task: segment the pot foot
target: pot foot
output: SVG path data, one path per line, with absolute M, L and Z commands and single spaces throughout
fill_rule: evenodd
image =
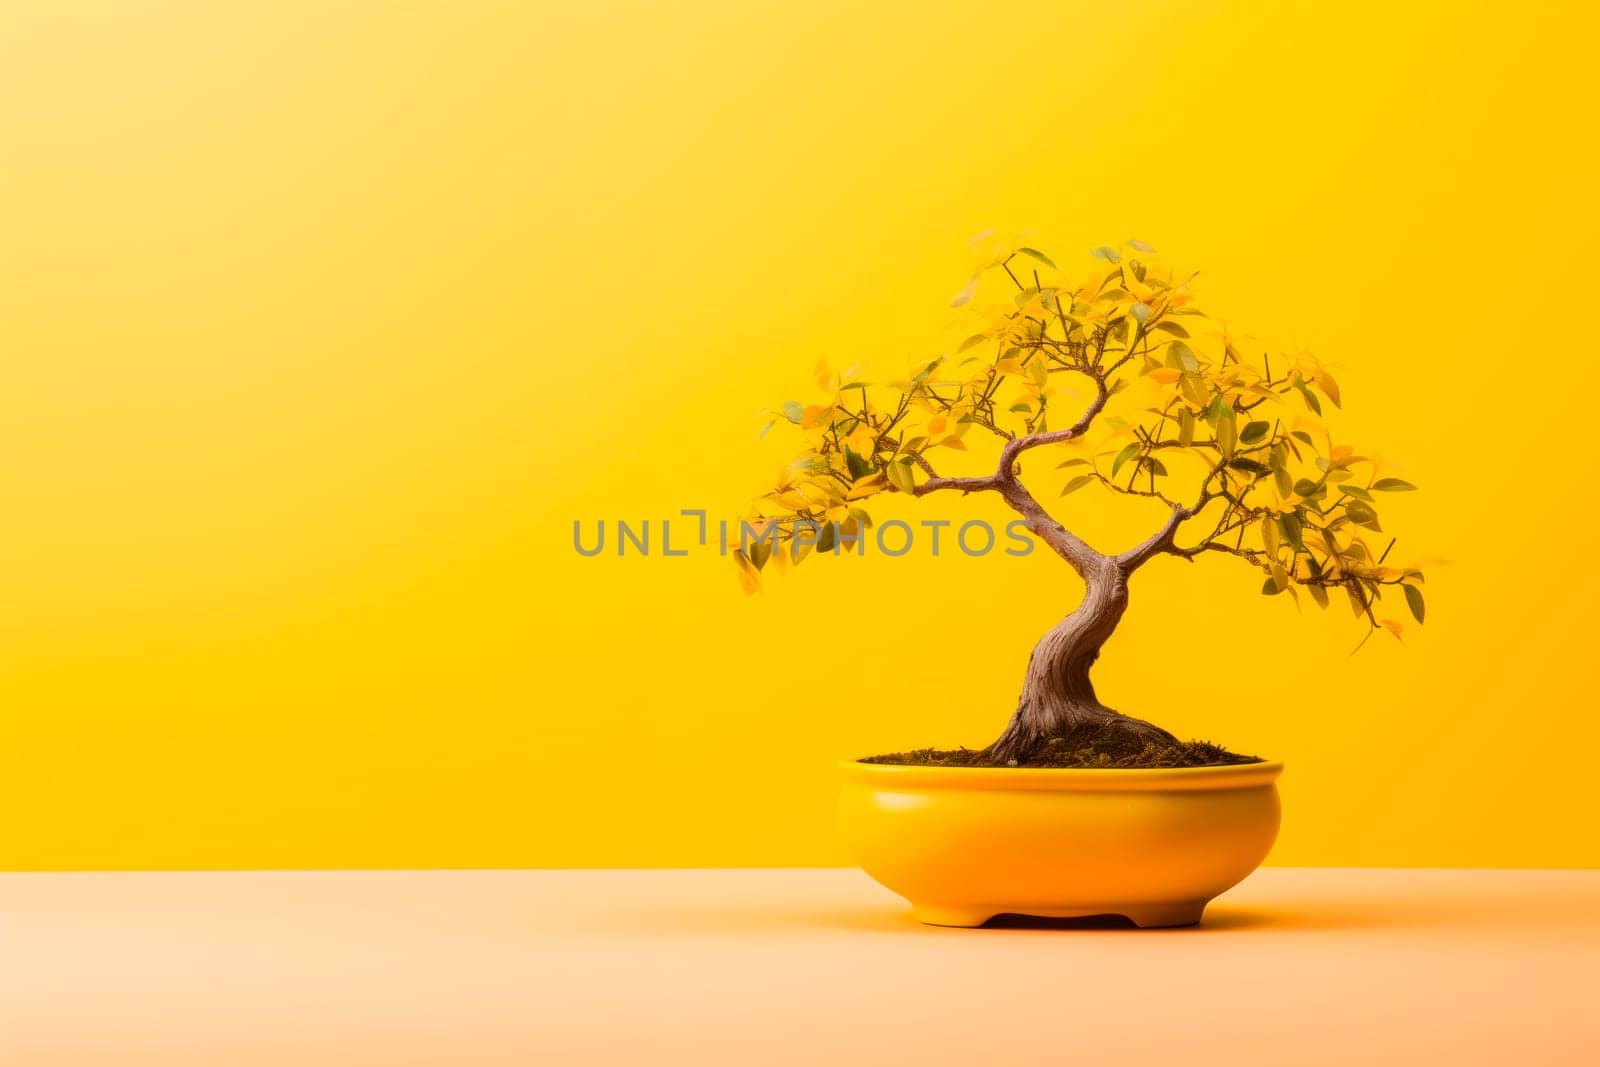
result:
M 1118 913 L 1132 921 L 1137 927 L 1144 928 L 1174 927 L 1196 925 L 1201 921 L 1204 909 L 1208 901 L 1190 901 L 1184 902 L 1143 905 L 1129 908 L 1118 909 Z
M 913 906 L 913 914 L 921 923 L 937 926 L 971 928 L 981 926 L 995 914 L 986 910 Z

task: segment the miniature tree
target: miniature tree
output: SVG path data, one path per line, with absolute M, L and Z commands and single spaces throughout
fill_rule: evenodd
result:
M 876 494 L 996 493 L 1086 584 L 1083 601 L 1034 646 L 1014 716 L 985 754 L 996 762 L 1025 761 L 1048 741 L 1123 753 L 1176 740 L 1162 728 L 1110 709 L 1095 694 L 1090 670 L 1127 609 L 1129 577 L 1156 556 L 1229 556 L 1262 573 L 1264 594 L 1305 592 L 1323 608 L 1336 593 L 1371 627 L 1401 635 L 1401 622 L 1376 614 L 1383 594 L 1399 591 L 1419 624 L 1425 614 L 1421 570 L 1386 563 L 1394 542 L 1381 536 L 1376 494 L 1415 488 L 1331 437 L 1320 421 L 1324 402 L 1340 405 L 1340 387 L 1312 355 L 1246 357 L 1236 336 L 1212 327 L 1192 302 L 1189 284 L 1152 260 L 1153 249 L 1137 241 L 1092 252 L 1104 264 L 1076 286 L 1060 282 L 1054 262 L 1034 248 L 1004 246 L 981 234 L 989 249 L 952 306 L 969 308 L 986 274 L 1004 282 L 1012 299 L 980 313 L 980 326 L 956 351 L 914 366 L 904 380 L 868 385 L 857 367 L 836 375 L 819 363 L 818 382 L 832 399 L 810 406 L 791 401 L 773 416 L 799 426 L 806 449 L 752 510 L 735 555 L 747 591 L 758 590 L 762 568 L 792 564 L 860 537 L 872 520 L 862 503 Z M 1064 497 L 1095 486 L 1117 496 L 1150 498 L 1166 508 L 1165 520 L 1142 541 L 1112 553 L 1092 546 L 1045 510 L 1021 476 L 1035 465 L 1065 470 Z M 998 438 L 999 462 L 988 474 L 949 476 L 937 470 L 973 430 Z M 1066 384 L 1082 387 L 1073 402 Z

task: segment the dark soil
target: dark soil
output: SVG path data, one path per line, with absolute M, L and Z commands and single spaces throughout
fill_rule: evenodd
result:
M 987 751 L 962 748 L 951 750 L 926 749 L 867 757 L 860 762 L 922 766 L 976 767 L 1015 766 L 1037 768 L 1085 768 L 1126 769 L 1183 768 L 1236 765 L 1263 762 L 1259 757 L 1234 753 L 1209 742 L 1148 742 L 1136 751 L 1122 745 L 1096 746 L 1090 738 L 1054 738 L 1041 742 L 1026 758 L 1013 763 L 995 761 Z

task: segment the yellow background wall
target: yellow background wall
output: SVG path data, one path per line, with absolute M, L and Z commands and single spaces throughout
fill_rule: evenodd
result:
M 926 557 L 811 566 L 747 600 L 716 556 L 580 559 L 571 547 L 572 520 L 663 518 L 689 506 L 732 512 L 767 483 L 791 447 L 779 432 L 756 444 L 754 411 L 802 393 L 818 356 L 896 366 L 938 344 L 974 231 L 1029 228 L 1076 271 L 1088 246 L 1139 236 L 1202 275 L 1207 302 L 1247 331 L 1342 364 L 1348 429 L 1425 487 L 1385 509 L 1404 546 L 1452 561 L 1430 574 L 1428 626 L 1346 657 L 1359 632 L 1344 611 L 1301 616 L 1227 561 L 1152 564 L 1098 676 L 1120 708 L 1288 762 L 1279 864 L 1595 865 L 1597 716 L 1593 476 L 1596 87 L 1589 5 L 1195 4 L 714 4 L 98 3 L 20 2 L 0 15 L 0 867 L 824 864 L 842 862 L 831 828 L 832 760 L 892 747 L 987 742 L 1004 724 L 1032 639 L 1072 604 L 1074 581 L 1053 559 Z M 906 519 L 966 514 L 928 501 Z

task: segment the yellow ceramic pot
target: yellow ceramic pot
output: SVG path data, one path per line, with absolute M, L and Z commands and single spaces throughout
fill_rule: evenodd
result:
M 861 868 L 882 884 L 908 899 L 921 922 L 945 926 L 976 926 L 1001 913 L 1064 917 L 1112 914 L 1125 916 L 1141 927 L 1190 925 L 1199 922 L 1206 903 L 1247 876 L 1267 855 L 1279 827 L 1278 762 L 1207 768 L 1130 770 L 928 767 L 874 764 L 845 762 L 839 812 L 845 841 Z

